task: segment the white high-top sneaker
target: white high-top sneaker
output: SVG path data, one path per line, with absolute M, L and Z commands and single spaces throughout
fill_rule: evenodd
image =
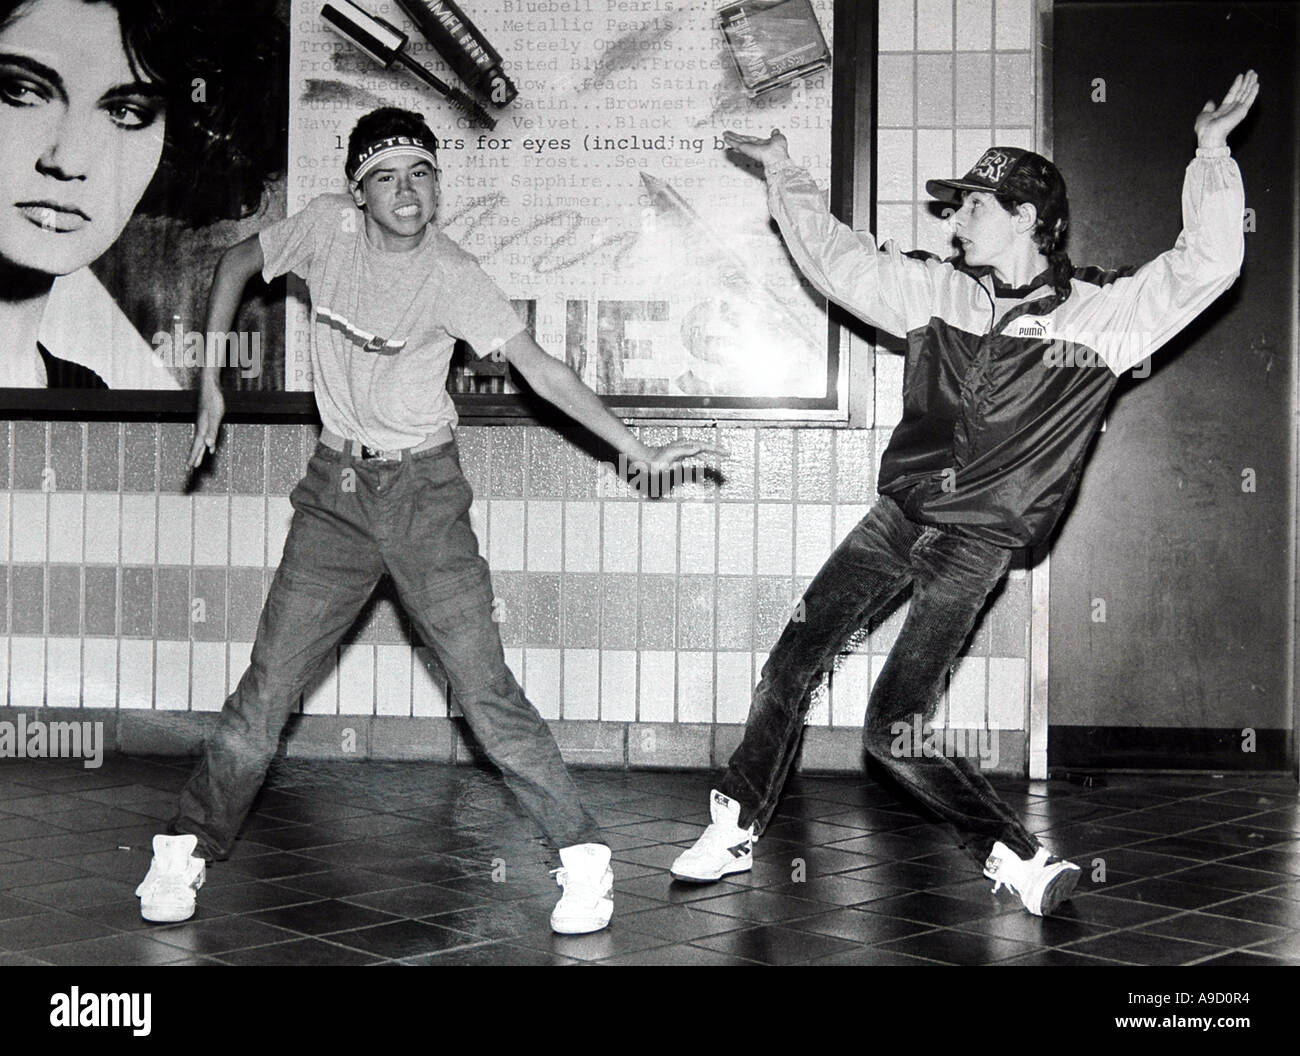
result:
M 1021 899 L 1024 905 L 1032 914 L 1042 916 L 1050 914 L 1071 895 L 1081 875 L 1080 867 L 1071 862 L 1050 856 L 1046 848 L 1040 847 L 1032 860 L 1022 859 L 1000 841 L 995 843 L 983 869 L 985 876 L 996 881 L 993 890 L 995 895 L 1003 885 L 1011 888 Z
M 588 843 L 559 849 L 562 868 L 553 871 L 563 893 L 551 916 L 551 926 L 554 932 L 561 934 L 583 934 L 601 930 L 609 924 L 613 908 L 612 889 L 614 875 L 610 866 L 611 850 L 604 844 Z
M 692 847 L 677 858 L 670 869 L 676 879 L 698 882 L 716 881 L 729 874 L 750 871 L 753 863 L 753 845 L 757 838 L 754 834 L 752 824 L 747 830 L 739 827 L 740 804 L 714 789 L 710 797 L 711 823 Z
M 188 919 L 195 913 L 197 889 L 201 887 L 205 878 L 205 860 L 192 855 L 198 843 L 195 835 L 168 836 L 159 834 L 155 836 L 152 843 L 154 853 L 148 873 L 134 893 L 141 899 L 141 914 L 144 920 L 155 922 L 180 922 Z

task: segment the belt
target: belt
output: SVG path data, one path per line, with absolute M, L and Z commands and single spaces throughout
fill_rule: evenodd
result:
M 354 439 L 346 439 L 323 426 L 320 436 L 320 442 L 330 449 L 364 461 L 401 461 L 421 452 L 450 443 L 454 438 L 451 426 L 444 425 L 428 435 L 425 440 L 416 446 L 400 449 L 380 449 L 369 447 Z

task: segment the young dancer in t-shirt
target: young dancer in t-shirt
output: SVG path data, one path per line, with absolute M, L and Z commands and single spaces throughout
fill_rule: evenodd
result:
M 419 114 L 386 107 L 361 117 L 350 137 L 346 167 L 349 194 L 322 194 L 299 213 L 226 250 L 215 271 L 206 331 L 228 331 L 245 284 L 258 272 L 267 280 L 291 270 L 307 280 L 312 302 L 311 349 L 314 391 L 323 426 L 319 445 L 291 499 L 296 513 L 261 618 L 249 668 L 225 705 L 196 772 L 182 792 L 171 835 L 156 836 L 150 872 L 137 891 L 145 920 L 178 921 L 191 917 L 207 860 L 227 857 L 277 748 L 281 732 L 312 676 L 354 621 L 384 572 L 390 575 L 420 637 L 435 653 L 472 731 L 524 808 L 559 850 L 561 898 L 550 919 L 556 932 L 579 933 L 602 929 L 612 915 L 611 855 L 564 765 L 551 733 L 507 668 L 492 611 L 492 587 L 468 514 L 473 493 L 460 468 L 452 430 L 457 417 L 445 384 L 454 341 L 463 338 L 479 356 L 499 352 L 537 393 L 583 424 L 640 467 L 654 474 L 710 449 L 683 440 L 652 451 L 634 437 L 567 365 L 540 350 L 496 284 L 435 222 L 440 187 L 435 138 Z M 224 410 L 217 369 L 205 370 L 190 464 L 195 468 L 215 445 Z

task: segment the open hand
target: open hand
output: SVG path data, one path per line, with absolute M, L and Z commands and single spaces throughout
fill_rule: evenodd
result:
M 1220 105 L 1216 109 L 1213 100 L 1208 101 L 1196 118 L 1194 126 L 1199 147 L 1209 149 L 1225 145 L 1229 133 L 1245 118 L 1257 96 L 1259 87 L 1257 75 L 1253 69 L 1237 75 Z
M 729 148 L 765 165 L 789 159 L 787 138 L 775 127 L 767 139 L 745 135 L 729 131 L 724 131 L 723 138 Z
M 646 467 L 647 471 L 654 474 L 666 472 L 686 460 L 704 455 L 724 458 L 728 454 L 725 450 L 708 446 L 694 441 L 678 440 L 657 449 L 651 449 L 648 460 L 640 463 L 632 463 L 635 468 Z

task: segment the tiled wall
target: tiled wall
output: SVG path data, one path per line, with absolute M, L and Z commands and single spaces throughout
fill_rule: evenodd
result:
M 542 714 L 551 719 L 686 724 L 742 723 L 758 669 L 804 584 L 873 499 L 877 460 L 900 413 L 901 361 L 884 353 L 877 360 L 874 429 L 721 428 L 707 437 L 730 451 L 723 484 L 695 483 L 660 501 L 634 498 L 589 458 L 546 429 L 537 426 L 467 427 L 460 432 L 462 462 L 477 495 L 472 515 L 493 574 L 508 660 Z M 130 423 L 0 422 L 0 551 L 10 557 L 0 614 L 0 679 L 12 708 L 76 707 L 209 712 L 217 710 L 246 665 L 264 592 L 279 556 L 291 511 L 287 498 L 315 441 L 312 429 L 295 426 L 228 425 L 212 471 L 186 493 L 189 426 Z M 1034 145 L 1033 5 L 1027 0 L 880 0 L 879 237 L 941 250 L 939 227 L 923 209 L 925 177 L 963 172 L 990 142 Z M 343 643 L 338 664 L 303 704 L 307 714 L 446 717 L 446 699 L 392 602 L 381 597 Z M 952 678 L 943 712 L 953 725 L 1024 730 L 1028 681 L 1029 573 L 1015 569 Z M 906 612 L 897 612 L 845 658 L 810 720 L 856 737 L 871 686 Z M 645 429 L 646 442 L 662 443 L 677 430 Z

